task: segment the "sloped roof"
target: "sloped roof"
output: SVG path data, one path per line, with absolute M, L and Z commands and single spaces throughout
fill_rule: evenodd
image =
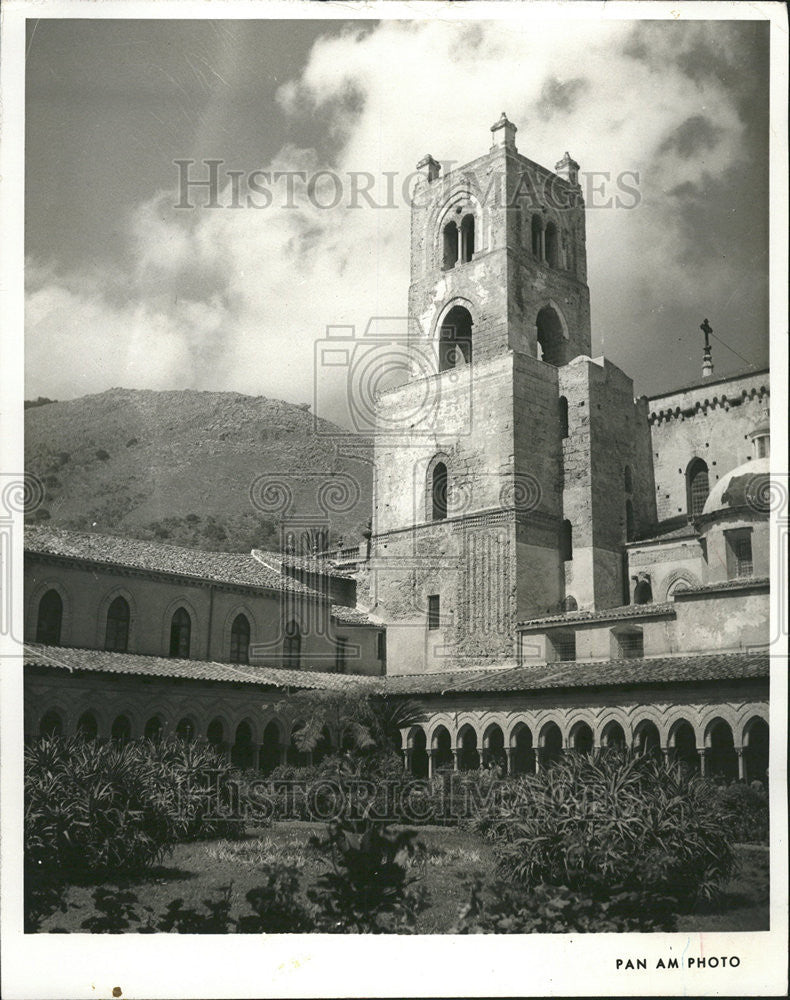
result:
M 25 529 L 25 549 L 27 553 L 54 556 L 130 569 L 190 577 L 199 580 L 268 590 L 289 591 L 318 596 L 315 592 L 297 580 L 282 575 L 274 569 L 260 562 L 251 555 L 243 553 L 209 552 L 163 543 L 56 528 L 33 527 Z
M 353 608 L 342 605 L 334 604 L 331 610 L 331 616 L 340 623 L 352 625 L 369 625 L 374 626 L 380 623 L 374 622 L 366 612 L 357 608 Z
M 535 666 L 378 677 L 145 656 L 132 654 L 27 644 L 24 651 L 25 665 L 104 673 L 251 684 L 263 687 L 334 690 L 365 689 L 373 693 L 400 695 L 488 692 L 524 692 L 616 686 L 641 686 L 674 683 L 767 678 L 769 674 L 769 656 L 767 652 L 738 652 L 650 658 L 543 664 Z
M 585 663 L 565 662 L 452 675 L 440 673 L 386 678 L 386 693 L 415 694 L 460 692 L 522 692 L 614 686 L 641 686 L 658 684 L 754 678 L 769 676 L 769 657 L 767 652 L 735 652 L 667 657 L 610 660 Z
M 359 676 L 320 672 L 316 670 L 300 670 L 187 659 L 157 657 L 96 650 L 46 646 L 38 644 L 26 644 L 24 651 L 25 665 L 94 672 L 202 681 L 214 681 L 251 684 L 266 687 L 339 690 L 376 679 Z
M 740 577 L 734 579 L 694 586 L 688 586 L 676 591 L 673 596 L 676 598 L 723 591 L 734 591 L 759 588 L 769 588 L 770 582 L 769 577 Z
M 675 613 L 672 601 L 666 603 L 636 604 L 592 611 L 586 611 L 564 612 L 539 618 L 528 620 L 518 623 L 519 629 L 529 629 L 558 624 L 583 624 L 589 622 L 615 620 L 644 617 L 673 616 Z
M 266 550 L 252 549 L 252 556 L 264 565 L 278 572 L 282 571 L 283 567 L 295 569 L 332 578 L 354 579 L 353 573 L 338 568 L 332 560 L 315 557 L 302 557 L 294 555 L 277 553 Z

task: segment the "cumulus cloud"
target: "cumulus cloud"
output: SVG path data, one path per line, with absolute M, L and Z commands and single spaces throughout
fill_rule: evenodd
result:
M 27 342 L 29 392 L 63 398 L 116 385 L 228 389 L 312 402 L 315 351 L 328 326 L 364 329 L 370 317 L 404 315 L 409 277 L 409 213 L 402 189 L 423 152 L 456 164 L 478 157 L 490 146 L 489 126 L 504 109 L 519 126 L 518 149 L 533 160 L 552 166 L 567 148 L 586 171 L 639 173 L 639 205 L 631 209 L 589 209 L 587 259 L 593 303 L 594 353 L 602 348 L 627 371 L 646 353 L 661 364 L 661 311 L 696 308 L 702 288 L 709 297 L 732 286 L 736 263 L 718 256 L 689 269 L 684 250 L 692 238 L 678 209 L 679 193 L 704 195 L 706 186 L 720 184 L 744 155 L 742 123 L 735 98 L 715 74 L 704 72 L 710 42 L 701 24 L 651 26 L 561 20 L 540 23 L 389 21 L 319 38 L 300 74 L 278 88 L 277 101 L 298 135 L 300 123 L 320 121 L 331 156 L 295 146 L 285 146 L 263 170 L 273 202 L 265 207 L 175 209 L 176 192 L 156 192 L 129 215 L 124 233 L 127 268 L 108 262 L 106 274 L 69 271 L 67 262 L 33 261 L 28 267 Z M 336 183 L 325 173 L 311 189 L 294 177 L 290 200 L 282 173 L 312 175 L 323 168 L 337 173 L 342 183 L 340 203 L 333 207 Z M 348 206 L 353 185 L 364 186 L 363 174 L 376 177 L 370 198 L 386 206 L 392 193 L 395 207 Z M 737 35 L 728 29 L 715 53 L 719 61 L 737 57 Z M 343 419 L 339 387 L 324 415 Z M 225 177 L 219 202 L 233 204 L 234 189 Z

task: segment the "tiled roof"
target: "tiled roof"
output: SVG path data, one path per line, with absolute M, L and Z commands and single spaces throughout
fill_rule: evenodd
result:
M 204 551 L 157 542 L 55 528 L 34 527 L 25 530 L 25 550 L 30 553 L 49 555 L 138 570 L 186 576 L 207 581 L 263 589 L 292 591 L 305 594 L 314 594 L 312 590 L 291 577 L 284 577 L 248 554 Z
M 283 566 L 325 576 L 346 579 L 353 579 L 353 574 L 336 567 L 333 561 L 316 557 L 302 557 L 263 550 L 253 549 L 252 556 L 266 566 L 278 572 L 282 572 Z
M 627 548 L 631 549 L 638 548 L 640 544 L 644 544 L 688 538 L 695 539 L 697 535 L 696 528 L 686 520 L 681 524 L 677 524 L 674 520 L 666 525 L 659 524 L 646 537 L 640 537 L 631 542 L 627 543 Z
M 685 595 L 695 595 L 707 593 L 714 593 L 720 591 L 733 591 L 757 588 L 768 588 L 770 584 L 769 577 L 741 577 L 735 579 L 717 582 L 696 586 L 691 586 L 675 591 L 673 595 L 676 599 Z
M 498 670 L 451 674 L 439 673 L 385 678 L 385 691 L 395 694 L 419 694 L 461 692 L 520 692 L 597 687 L 647 685 L 769 677 L 769 658 L 766 652 L 737 652 L 637 659 L 621 659 L 585 663 L 567 662 Z
M 353 608 L 342 605 L 334 604 L 331 610 L 331 616 L 339 622 L 344 624 L 355 625 L 377 625 L 378 623 L 373 621 L 365 611 L 357 608 Z
M 762 678 L 769 676 L 769 657 L 767 652 L 743 652 L 600 661 L 587 663 L 567 662 L 521 667 L 376 677 L 143 656 L 139 655 L 28 644 L 25 648 L 25 664 L 33 666 L 129 675 L 252 684 L 264 687 L 335 690 L 352 689 L 396 695 L 489 692 L 522 692 L 616 686 L 632 686 Z
M 665 603 L 629 605 L 593 611 L 585 611 L 565 612 L 517 623 L 520 629 L 529 629 L 558 624 L 583 624 L 588 622 L 614 620 L 643 617 L 670 616 L 675 614 L 672 602 Z
M 107 673 L 203 681 L 253 684 L 264 687 L 285 687 L 338 690 L 355 686 L 376 679 L 366 677 L 305 670 L 222 663 L 189 659 L 156 657 L 126 653 L 26 644 L 24 652 L 25 665 Z

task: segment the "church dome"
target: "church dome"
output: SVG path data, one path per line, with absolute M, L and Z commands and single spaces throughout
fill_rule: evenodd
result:
M 746 505 L 750 507 L 758 514 L 769 514 L 768 494 L 770 463 L 769 458 L 759 458 L 745 463 L 732 470 L 720 479 L 710 492 L 704 504 L 703 515 L 711 514 L 718 511 L 724 511 Z

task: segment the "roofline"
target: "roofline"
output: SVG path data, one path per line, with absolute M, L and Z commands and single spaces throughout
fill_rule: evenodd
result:
M 611 609 L 612 613 L 625 607 L 642 607 L 646 609 L 652 608 L 654 610 L 625 615 L 619 614 L 606 614 L 604 608 L 599 618 L 596 612 L 585 613 L 596 617 L 563 618 L 557 620 L 554 615 L 541 619 L 528 620 L 518 623 L 516 627 L 520 631 L 541 631 L 547 628 L 562 627 L 610 622 L 658 617 L 675 617 L 675 611 L 670 602 L 665 602 L 661 604 L 631 605 L 624 605 L 619 609 Z M 567 615 L 586 614 L 583 612 L 568 612 Z
M 770 368 L 766 367 L 752 371 L 744 371 L 730 375 L 717 378 L 702 378 L 698 381 L 693 382 L 665 392 L 646 396 L 648 402 L 674 395 L 678 395 L 696 388 L 700 388 L 712 385 L 717 385 L 743 378 L 770 374 Z
M 309 597 L 324 603 L 332 603 L 329 595 L 321 595 L 301 583 L 307 593 L 287 587 L 278 588 L 264 584 L 258 585 L 222 580 L 160 569 L 149 569 L 144 567 L 132 566 L 110 560 L 104 561 L 91 557 L 45 552 L 24 548 L 24 557 L 34 557 L 48 561 L 78 564 L 91 568 L 111 569 L 129 574 L 152 577 L 163 577 L 169 580 L 188 581 L 192 584 L 206 588 L 215 587 L 223 587 L 256 593 L 278 594 L 287 593 L 302 593 L 302 596 Z

